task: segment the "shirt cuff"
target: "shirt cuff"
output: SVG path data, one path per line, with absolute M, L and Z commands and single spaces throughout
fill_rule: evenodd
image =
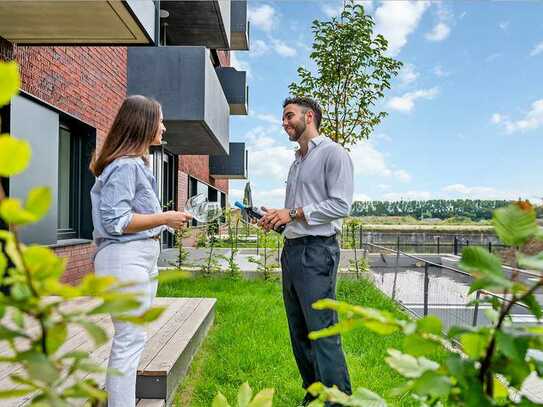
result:
M 313 221 L 312 220 L 312 213 L 315 212 L 316 208 L 315 204 L 310 204 L 303 207 L 303 211 L 305 219 L 309 226 L 310 225 L 315 225 L 318 223 Z

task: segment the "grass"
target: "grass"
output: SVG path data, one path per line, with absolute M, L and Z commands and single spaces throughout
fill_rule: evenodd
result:
M 273 282 L 238 280 L 217 277 L 213 278 L 199 278 L 161 285 L 159 296 L 184 297 L 214 297 L 218 299 L 214 325 L 192 364 L 191 369 L 176 396 L 174 406 L 208 407 L 219 390 L 231 401 L 235 400 L 238 387 L 247 380 L 255 392 L 267 387 L 275 388 L 274 406 L 294 406 L 303 396 L 304 392 L 291 350 L 281 294 L 280 284 Z M 385 364 L 386 349 L 392 347 L 401 349 L 402 335 L 381 336 L 364 329 L 344 335 L 343 343 L 354 388 L 364 386 L 382 395 L 395 386 L 403 382 L 402 378 Z M 384 296 L 368 281 L 340 281 L 338 288 L 338 299 L 352 303 L 390 310 L 397 315 L 402 315 L 392 301 Z M 389 400 L 391 405 L 412 405 L 411 400 Z

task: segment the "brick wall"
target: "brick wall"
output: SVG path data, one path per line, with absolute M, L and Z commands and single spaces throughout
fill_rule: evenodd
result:
M 188 174 L 184 172 L 180 169 L 178 169 L 178 210 L 184 210 L 185 203 L 188 198 L 188 188 L 189 190 Z
M 209 156 L 205 155 L 183 155 L 179 157 L 179 170 L 204 182 L 215 187 L 223 192 L 228 193 L 228 180 L 216 180 L 209 175 Z
M 93 271 L 92 256 L 95 250 L 95 246 L 92 242 L 91 243 L 83 244 L 59 247 L 55 249 L 56 254 L 59 256 L 67 259 L 66 269 L 64 274 L 61 279 L 62 282 L 75 283 L 79 282 L 86 274 Z
M 0 59 L 8 60 L 13 59 L 19 63 L 23 90 L 97 129 L 97 144 L 99 149 L 107 134 L 119 107 L 126 96 L 127 74 L 127 49 L 123 47 L 46 47 L 16 46 L 0 38 Z M 93 270 L 91 257 L 95 250 L 94 243 L 81 244 L 54 248 L 55 252 L 68 260 L 66 270 L 62 280 L 68 282 L 77 282 L 86 274 Z
M 21 68 L 22 89 L 75 117 L 97 129 L 97 144 L 100 146 L 108 131 L 119 107 L 126 95 L 127 74 L 126 70 L 127 58 L 127 49 L 123 47 L 44 47 L 14 46 L 14 56 Z
M 224 51 L 218 50 L 217 53 L 220 65 L 224 67 L 229 67 L 230 65 L 230 52 L 228 51 Z

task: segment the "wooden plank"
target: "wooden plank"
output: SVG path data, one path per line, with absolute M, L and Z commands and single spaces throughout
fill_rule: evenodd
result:
M 214 307 L 216 299 L 202 299 L 195 311 L 191 314 L 190 318 L 186 319 L 179 327 L 175 333 L 155 356 L 149 364 L 145 368 L 146 375 L 161 375 L 170 370 L 177 359 L 172 357 L 172 355 L 180 355 L 192 336 L 195 334 L 201 324 Z
M 165 407 L 166 405 L 166 401 L 162 399 L 141 399 L 136 403 L 136 407 Z
M 182 325 L 194 313 L 202 299 L 198 298 L 190 298 L 185 301 L 183 305 L 177 309 L 174 315 L 168 321 L 167 325 L 161 330 L 157 332 L 151 337 L 146 345 L 148 352 L 144 352 L 140 361 L 138 369 L 138 374 L 146 375 L 146 371 L 149 364 L 175 334 Z M 175 357 L 173 354 L 169 357 Z

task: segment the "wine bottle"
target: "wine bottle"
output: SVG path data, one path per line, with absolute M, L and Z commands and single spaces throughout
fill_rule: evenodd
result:
M 265 214 L 262 210 L 256 207 L 248 207 L 238 201 L 236 201 L 234 205 L 246 213 L 249 217 L 254 219 L 257 220 L 261 219 Z M 281 234 L 283 232 L 286 226 L 285 224 L 277 227 L 277 228 L 273 230 Z

